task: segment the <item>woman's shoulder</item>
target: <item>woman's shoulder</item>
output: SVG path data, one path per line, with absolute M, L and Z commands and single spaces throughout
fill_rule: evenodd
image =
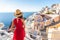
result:
M 21 20 L 24 21 L 24 19 Z
M 18 18 L 13 18 L 12 21 L 16 20 Z

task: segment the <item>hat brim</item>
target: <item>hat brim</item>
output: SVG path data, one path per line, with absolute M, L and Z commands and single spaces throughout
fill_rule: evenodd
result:
M 17 17 L 21 16 L 23 14 L 16 15 L 18 14 L 14 13 L 14 16 Z

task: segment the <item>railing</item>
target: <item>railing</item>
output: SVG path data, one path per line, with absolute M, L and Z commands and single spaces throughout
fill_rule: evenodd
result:
M 36 35 L 33 34 L 33 33 L 30 32 L 30 33 L 27 33 L 27 34 L 25 38 L 26 38 L 26 40 L 54 40 L 55 39 L 55 40 L 60 40 L 60 30 L 53 33 L 53 32 L 48 32 L 46 33 L 45 31 L 42 31 L 40 32 L 40 35 L 38 34 Z M 1 32 L 0 32 L 0 40 L 11 40 L 11 37 L 10 37 L 11 35 L 6 34 L 1 36 Z M 49 34 L 51 37 L 49 37 Z M 33 36 L 32 38 L 31 35 Z M 56 36 L 58 37 L 56 38 Z M 34 38 L 35 36 L 36 38 Z M 57 29 L 56 29 L 57 30 Z M 51 35 L 50 35 L 51 34 Z M 52 36 L 53 35 L 53 36 Z M 58 35 L 58 36 L 57 35 Z M 55 36 L 55 37 L 54 37 Z M 54 38 L 53 37 L 54 37 Z

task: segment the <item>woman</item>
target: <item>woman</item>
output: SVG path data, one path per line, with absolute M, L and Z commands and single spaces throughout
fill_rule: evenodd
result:
M 13 29 L 15 25 L 14 33 L 13 40 L 24 40 L 25 34 L 25 29 L 24 31 L 25 28 L 24 21 L 22 13 L 19 9 L 17 9 L 15 14 L 13 14 L 17 17 L 12 21 L 12 25 L 10 29 L 9 28 L 10 31 L 13 30 Z

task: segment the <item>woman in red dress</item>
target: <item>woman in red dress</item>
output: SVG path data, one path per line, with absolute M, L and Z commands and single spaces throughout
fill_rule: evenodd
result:
M 12 25 L 10 29 L 9 30 L 11 31 L 15 25 L 14 33 L 13 40 L 24 40 L 25 34 L 25 28 L 24 21 L 22 13 L 19 9 L 17 9 L 15 14 L 13 14 L 17 17 L 12 21 Z

